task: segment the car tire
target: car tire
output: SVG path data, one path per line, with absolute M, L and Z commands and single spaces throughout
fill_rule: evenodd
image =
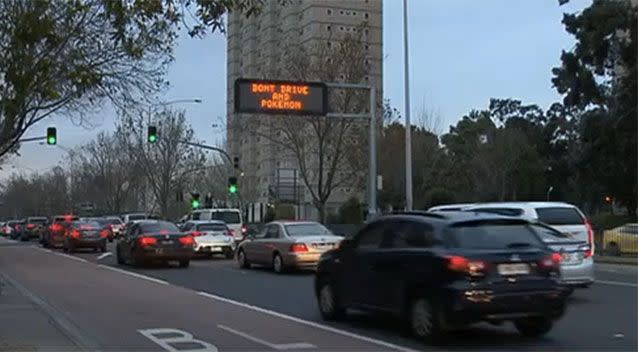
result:
M 548 333 L 553 327 L 553 323 L 550 319 L 542 317 L 536 317 L 534 318 L 529 318 L 516 320 L 514 324 L 519 333 L 527 337 L 539 337 L 544 335 Z
M 237 260 L 240 268 L 243 269 L 250 269 L 251 267 L 251 265 L 246 256 L 244 250 L 240 249 L 238 252 L 237 256 Z
M 188 268 L 190 264 L 190 260 L 180 260 L 179 263 L 179 267 L 182 268 Z
M 121 255 L 121 253 L 119 249 L 119 246 L 116 246 L 116 259 L 118 264 L 120 265 L 124 265 L 125 263 L 124 259 Z
M 322 279 L 317 290 L 317 297 L 320 313 L 323 319 L 329 321 L 336 321 L 344 319 L 346 315 L 346 308 L 342 306 L 338 295 L 332 284 L 327 279 Z
M 412 335 L 423 341 L 431 343 L 439 341 L 443 335 L 443 331 L 440 324 L 438 312 L 433 304 L 428 300 L 424 298 L 417 298 L 412 301 L 408 313 L 409 328 Z
M 274 272 L 278 274 L 283 274 L 286 270 L 286 268 L 283 259 L 279 253 L 275 253 L 272 260 L 272 267 Z

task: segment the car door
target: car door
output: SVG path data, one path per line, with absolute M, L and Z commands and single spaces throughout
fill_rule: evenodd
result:
M 384 229 L 382 242 L 378 253 L 370 258 L 372 271 L 370 278 L 378 286 L 379 294 L 375 297 L 379 300 L 374 304 L 380 309 L 397 313 L 401 313 L 406 291 L 411 285 L 429 281 L 433 267 L 430 263 L 432 257 L 431 248 L 441 241 L 436 240 L 433 226 L 425 222 L 406 219 L 397 219 L 389 221 Z
M 127 223 L 126 230 L 123 236 L 118 240 L 118 244 L 120 252 L 121 257 L 125 259 L 130 259 L 133 237 L 133 231 L 137 228 L 136 224 Z
M 378 254 L 383 237 L 383 233 L 385 226 L 385 222 L 379 221 L 368 225 L 355 235 L 353 239 L 352 244 L 347 253 L 342 259 L 343 263 L 343 274 L 340 279 L 341 279 L 342 294 L 347 304 L 368 308 L 375 308 L 379 299 L 380 289 L 377 283 L 372 280 L 372 265 L 374 262 L 373 258 Z
M 278 224 L 271 224 L 266 226 L 266 232 L 264 238 L 256 240 L 256 250 L 258 259 L 261 265 L 268 265 L 272 264 L 273 253 L 276 247 L 276 242 L 278 241 L 280 233 L 279 226 Z
M 256 264 L 261 264 L 259 256 L 259 249 L 261 242 L 265 239 L 266 233 L 268 226 L 266 226 L 259 232 L 241 244 L 241 247 L 249 261 Z

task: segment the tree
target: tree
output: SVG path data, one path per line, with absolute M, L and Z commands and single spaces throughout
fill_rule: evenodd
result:
M 202 35 L 208 29 L 224 31 L 223 14 L 229 10 L 239 11 L 249 16 L 259 13 L 264 0 L 212 0 L 208 1 L 190 0 L 91 0 L 77 1 L 42 0 L 38 1 L 0 1 L 0 49 L 2 56 L 0 63 L 0 157 L 19 148 L 19 139 L 34 124 L 55 114 L 74 115 L 81 116 L 108 101 L 120 107 L 158 91 L 165 86 L 164 75 L 170 61 L 178 31 L 183 25 L 190 23 L 189 32 L 192 36 Z
M 552 69 L 553 76 L 552 82 L 559 93 L 563 95 L 564 106 L 579 110 L 576 128 L 581 136 L 576 147 L 583 150 L 578 157 L 577 163 L 593 177 L 606 194 L 610 194 L 622 204 L 634 211 L 637 207 L 637 157 L 636 153 L 638 105 L 636 93 L 638 89 L 638 69 L 636 59 L 638 48 L 638 30 L 636 26 L 638 19 L 638 7 L 634 6 L 631 1 L 616 1 L 594 0 L 590 6 L 577 14 L 564 14 L 563 21 L 566 31 L 574 36 L 577 41 L 573 51 L 561 53 L 562 66 Z M 602 194 L 595 194 L 599 204 Z M 568 1 L 560 0 L 561 4 Z
M 150 146 L 146 140 L 146 121 L 142 115 L 136 116 L 126 115 L 122 116 L 117 131 L 121 135 L 129 154 L 134 157 L 140 168 L 162 216 L 168 218 L 176 214 L 171 213 L 180 210 L 171 208 L 175 194 L 182 190 L 188 176 L 194 169 L 201 169 L 205 164 L 205 155 L 199 150 L 180 142 L 193 140 L 194 132 L 187 122 L 184 113 L 170 110 L 165 110 L 153 118 L 155 118 L 159 136 L 158 141 Z
M 250 124 L 250 133 L 254 136 L 265 138 L 280 148 L 277 154 L 288 160 L 298 169 L 300 177 L 311 195 L 313 203 L 319 214 L 320 221 L 324 221 L 326 216 L 326 204 L 337 188 L 346 186 L 361 190 L 365 174 L 360 171 L 365 169 L 366 124 L 359 119 L 338 118 L 318 116 L 283 115 L 269 118 L 268 124 Z M 295 46 L 293 54 L 286 58 L 287 65 L 276 75 L 290 80 L 358 83 L 363 82 L 369 66 L 365 63 L 365 51 L 363 42 L 360 37 L 348 35 L 333 48 L 323 43 L 314 47 Z M 340 90 L 335 88 L 330 95 L 330 106 L 334 111 L 350 113 L 360 113 L 366 110 L 367 95 L 365 91 Z

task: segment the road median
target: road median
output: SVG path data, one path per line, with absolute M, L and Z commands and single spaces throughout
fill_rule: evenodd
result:
M 596 263 L 615 264 L 634 265 L 638 265 L 638 257 L 630 257 L 608 256 L 600 256 L 596 255 L 595 257 L 594 255 L 594 262 Z

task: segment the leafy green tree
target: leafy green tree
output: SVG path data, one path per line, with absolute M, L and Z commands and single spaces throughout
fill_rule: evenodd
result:
M 172 59 L 173 49 L 178 32 L 185 23 L 193 23 L 188 29 L 191 36 L 203 35 L 208 29 L 224 31 L 223 14 L 230 10 L 240 11 L 248 15 L 258 14 L 264 0 L 68 0 L 53 0 L 19 1 L 0 1 L 0 49 L 2 56 L 0 63 L 0 157 L 19 148 L 19 140 L 31 126 L 55 114 L 83 116 L 108 101 L 121 108 L 140 98 L 149 96 L 165 87 L 164 76 Z
M 574 50 L 568 52 L 564 51 L 561 56 L 562 65 L 552 70 L 553 76 L 552 81 L 558 92 L 563 95 L 563 105 L 579 110 L 576 128 L 581 135 L 577 148 L 582 149 L 577 162 L 583 172 L 579 176 L 584 178 L 593 177 L 604 193 L 608 193 L 631 210 L 636 210 L 637 192 L 636 180 L 638 167 L 636 154 L 637 128 L 637 110 L 638 72 L 636 57 L 638 51 L 637 38 L 638 7 L 634 6 L 631 1 L 616 1 L 594 0 L 591 6 L 576 14 L 564 14 L 563 21 L 566 31 L 575 37 L 576 43 Z M 602 197 L 601 192 L 594 195 L 600 205 Z M 560 0 L 561 4 L 568 1 Z

